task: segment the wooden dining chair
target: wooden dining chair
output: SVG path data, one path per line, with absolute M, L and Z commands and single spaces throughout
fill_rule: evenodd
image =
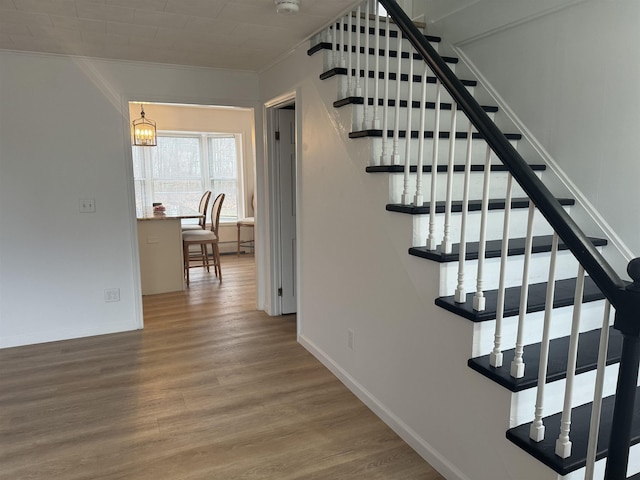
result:
M 217 196 L 214 201 L 211 210 L 211 229 L 189 230 L 182 232 L 183 246 L 184 269 L 187 287 L 190 283 L 189 272 L 190 268 L 198 267 L 200 266 L 210 271 L 210 265 L 208 249 L 208 245 L 211 245 L 214 271 L 220 282 L 222 281 L 222 275 L 220 261 L 219 244 L 219 223 L 221 208 L 226 195 L 223 193 Z M 200 246 L 200 252 L 195 253 L 189 250 L 192 245 L 196 245 Z M 199 260 L 199 265 L 191 265 L 192 260 Z
M 206 215 L 212 192 L 208 190 L 209 191 L 205 191 L 201 198 L 199 203 L 198 212 L 203 215 L 199 220 L 197 224 L 185 224 L 181 226 L 181 231 L 196 230 L 200 229 L 203 230 L 206 228 Z

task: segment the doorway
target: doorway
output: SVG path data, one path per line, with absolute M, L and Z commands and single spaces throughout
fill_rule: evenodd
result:
M 296 188 L 297 180 L 296 168 L 297 158 L 297 141 L 298 133 L 295 105 L 295 96 L 291 96 L 267 107 L 267 146 L 269 154 L 268 162 L 269 198 L 271 205 L 270 231 L 271 257 L 270 265 L 271 275 L 271 314 L 275 315 L 297 313 L 297 224 L 296 220 L 297 200 Z

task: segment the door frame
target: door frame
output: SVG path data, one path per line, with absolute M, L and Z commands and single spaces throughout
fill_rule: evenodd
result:
M 281 95 L 265 103 L 263 111 L 264 125 L 265 167 L 265 182 L 266 186 L 264 207 L 266 234 L 264 240 L 264 251 L 268 259 L 266 263 L 268 273 L 265 277 L 265 309 L 266 313 L 273 316 L 282 315 L 281 298 L 278 291 L 282 282 L 280 239 L 280 229 L 281 221 L 278 207 L 279 203 L 280 186 L 277 162 L 277 148 L 275 138 L 276 110 L 292 104 L 296 105 L 295 116 L 296 160 L 295 196 L 294 200 L 297 213 L 299 209 L 299 164 L 301 156 L 300 137 L 301 130 L 298 100 L 299 96 L 296 90 Z M 300 311 L 300 287 L 299 283 L 300 275 L 300 262 L 296 262 L 296 310 Z M 296 218 L 296 233 L 295 252 L 296 258 L 299 258 L 300 249 L 299 238 L 300 222 Z

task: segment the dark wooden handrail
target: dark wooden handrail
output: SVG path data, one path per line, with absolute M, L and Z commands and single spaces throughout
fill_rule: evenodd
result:
M 577 225 L 552 194 L 464 86 L 406 14 L 394 0 L 379 0 L 391 17 L 432 70 L 493 151 L 504 164 L 538 209 L 557 233 L 604 294 L 615 307 L 624 302 L 622 298 L 626 284 L 589 240 L 587 236 Z

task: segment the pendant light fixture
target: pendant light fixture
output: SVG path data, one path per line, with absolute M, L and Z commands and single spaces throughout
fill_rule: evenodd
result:
M 155 121 L 145 118 L 145 113 L 143 105 L 141 103 L 141 117 L 132 122 L 133 130 L 133 146 L 157 146 L 156 129 L 156 125 Z

